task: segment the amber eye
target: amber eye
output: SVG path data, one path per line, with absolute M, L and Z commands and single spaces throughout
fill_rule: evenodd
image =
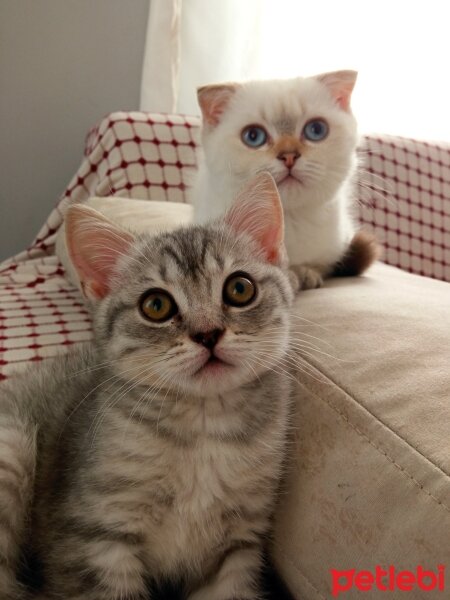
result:
M 154 322 L 162 322 L 167 320 L 178 312 L 178 308 L 173 298 L 165 290 L 154 289 L 149 290 L 141 297 L 139 305 L 140 310 L 144 317 Z
M 228 277 L 224 285 L 223 292 L 223 301 L 231 306 L 242 307 L 251 303 L 256 295 L 256 286 L 250 277 L 245 273 L 234 273 Z

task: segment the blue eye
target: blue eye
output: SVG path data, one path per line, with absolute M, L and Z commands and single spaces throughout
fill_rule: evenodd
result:
M 303 134 L 305 138 L 311 141 L 320 141 L 324 139 L 328 135 L 329 129 L 328 125 L 325 121 L 320 119 L 316 119 L 308 122 L 305 126 L 303 130 Z
M 266 131 L 260 126 L 253 125 L 247 127 L 242 131 L 241 138 L 244 144 L 250 147 L 255 148 L 260 147 L 265 144 L 268 138 Z

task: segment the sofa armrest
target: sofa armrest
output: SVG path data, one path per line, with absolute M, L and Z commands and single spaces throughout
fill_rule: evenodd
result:
M 418 566 L 436 573 L 438 565 L 450 565 L 450 430 L 449 373 L 450 284 L 413 275 L 380 263 L 359 279 L 328 280 L 324 289 L 306 291 L 299 295 L 294 310 L 297 347 L 306 347 L 297 353 L 295 412 L 292 425 L 291 461 L 276 518 L 273 552 L 276 564 L 295 597 L 304 600 L 323 600 L 333 598 L 331 570 L 374 572 L 377 565 L 416 572 Z M 364 595 L 355 586 L 338 597 L 344 600 L 385 597 L 376 587 Z M 436 589 L 425 594 L 416 586 L 410 598 L 437 600 L 447 595 Z M 388 597 L 401 598 L 403 593 L 397 588 Z

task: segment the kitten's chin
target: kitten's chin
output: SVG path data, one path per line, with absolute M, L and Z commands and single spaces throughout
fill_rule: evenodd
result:
M 234 366 L 228 363 L 213 355 L 209 357 L 209 358 L 193 375 L 193 377 L 219 377 L 228 372 L 230 368 L 234 368 Z
M 292 175 L 288 175 L 277 181 L 277 185 L 280 190 L 286 190 L 286 189 L 298 191 L 303 185 L 303 182 L 298 178 Z
M 232 364 L 213 356 L 206 360 L 202 365 L 194 367 L 188 375 L 185 371 L 183 376 L 178 379 L 180 389 L 185 392 L 203 397 L 210 396 L 214 396 L 228 392 L 245 384 L 252 380 L 254 375 L 245 371 L 241 365 Z
M 204 363 L 200 368 L 195 371 L 188 377 L 187 386 L 193 391 L 202 395 L 219 394 L 242 385 L 245 381 L 244 374 L 239 366 L 228 363 L 218 358 L 213 356 Z

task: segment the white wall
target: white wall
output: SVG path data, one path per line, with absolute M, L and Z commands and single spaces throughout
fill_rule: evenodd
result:
M 85 133 L 97 120 L 110 111 L 138 108 L 141 71 L 149 0 L 0 0 L 0 260 L 28 246 L 81 162 Z

